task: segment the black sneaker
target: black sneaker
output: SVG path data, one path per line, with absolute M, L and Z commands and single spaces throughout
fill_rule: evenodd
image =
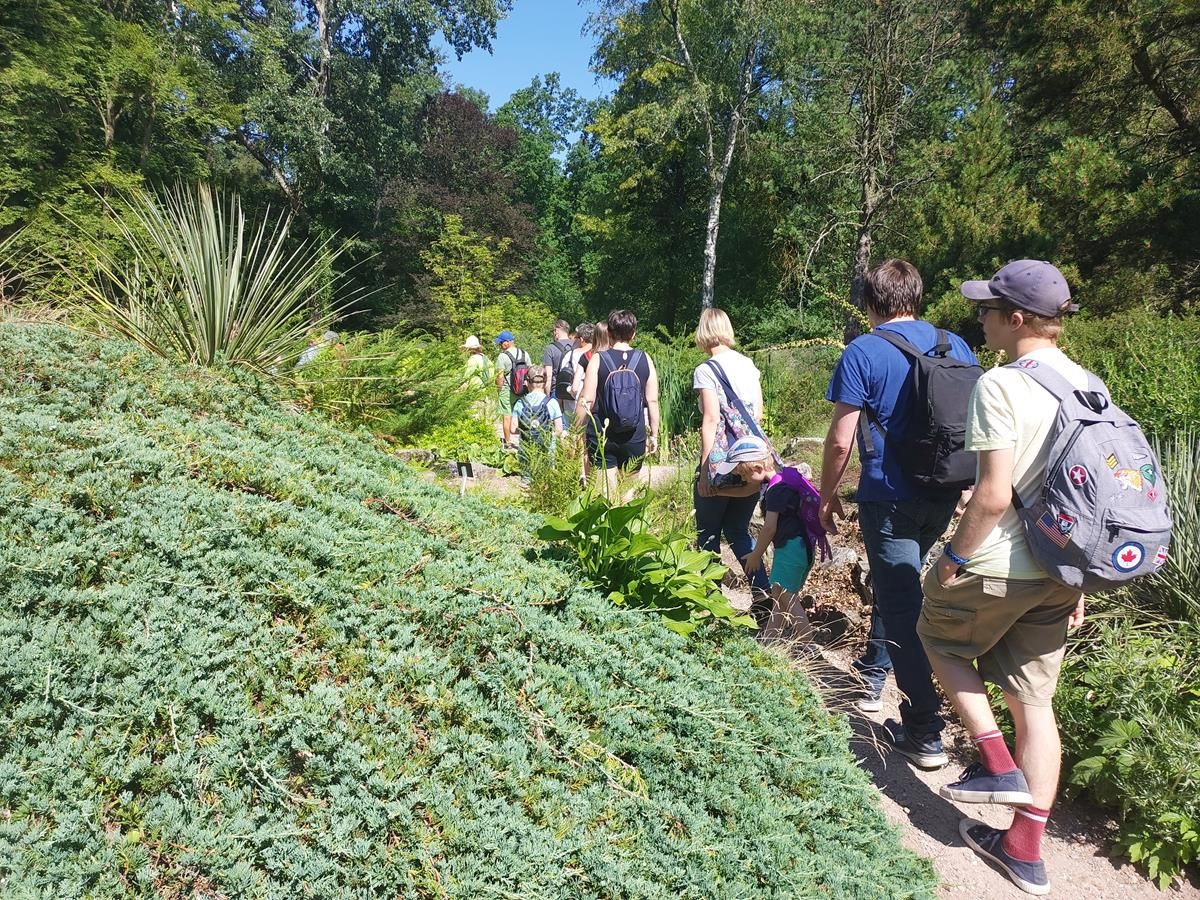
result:
M 1002 847 L 1004 832 L 973 819 L 965 818 L 959 821 L 959 833 L 970 848 L 979 855 L 997 865 L 1021 890 L 1034 895 L 1046 895 L 1051 889 L 1043 861 L 1030 862 L 1017 859 L 1009 855 Z
M 1002 774 L 990 774 L 981 761 L 976 761 L 966 768 L 958 779 L 940 788 L 939 793 L 942 797 L 960 802 L 977 803 L 994 803 L 1022 806 L 1033 804 L 1027 782 L 1022 772 L 1018 769 Z
M 936 734 L 916 737 L 906 734 L 904 727 L 900 722 L 888 719 L 884 724 L 885 731 L 892 747 L 920 768 L 927 769 L 938 769 L 949 763 L 940 736 Z

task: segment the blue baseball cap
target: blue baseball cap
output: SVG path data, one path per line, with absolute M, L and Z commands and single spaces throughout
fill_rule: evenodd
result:
M 511 341 L 515 340 L 513 333 L 511 331 L 505 330 L 500 333 L 494 340 L 494 343 L 498 344 L 507 341 Z

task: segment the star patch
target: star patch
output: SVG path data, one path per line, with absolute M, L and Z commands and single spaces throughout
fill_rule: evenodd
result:
M 1117 548 L 1112 554 L 1112 564 L 1117 571 L 1123 573 L 1129 573 L 1137 569 L 1143 563 L 1145 552 L 1143 545 L 1136 542 L 1126 542 Z
M 1086 468 L 1080 465 L 1075 465 L 1070 468 L 1067 473 L 1070 480 L 1076 487 L 1080 487 L 1087 483 L 1089 477 Z

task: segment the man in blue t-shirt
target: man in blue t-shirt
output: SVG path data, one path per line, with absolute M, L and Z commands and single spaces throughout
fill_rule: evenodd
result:
M 862 472 L 857 491 L 859 519 L 872 575 L 874 606 L 867 653 L 855 664 L 868 683 L 868 695 L 858 706 L 871 712 L 881 709 L 879 695 L 889 667 L 905 699 L 900 703 L 901 723 L 884 723 L 896 749 L 922 768 L 937 768 L 947 763 L 941 740 L 940 700 L 932 682 L 930 665 L 915 631 L 922 604 L 921 569 L 932 544 L 944 533 L 955 510 L 958 495 L 935 495 L 912 484 L 903 473 L 875 420 L 889 433 L 903 434 L 909 414 L 906 404 L 911 360 L 884 338 L 868 332 L 847 345 L 834 371 L 825 399 L 835 403 L 832 421 L 826 437 L 821 475 L 821 521 L 828 531 L 836 532 L 835 516 L 845 516 L 836 493 L 857 437 Z M 916 318 L 924 287 L 918 270 L 905 260 L 889 259 L 867 273 L 865 285 L 866 314 L 873 329 L 894 332 L 927 353 L 937 344 L 937 328 Z M 958 335 L 948 334 L 952 357 L 973 364 L 976 357 Z M 869 429 L 870 443 L 863 439 Z

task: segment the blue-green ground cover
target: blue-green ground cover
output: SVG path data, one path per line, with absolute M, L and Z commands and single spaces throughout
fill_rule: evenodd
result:
M 382 454 L 367 436 L 347 435 L 306 415 L 289 413 L 263 387 L 153 361 L 122 342 L 99 342 L 52 326 L 0 328 L 0 796 L 0 895 L 7 897 L 929 897 L 935 886 L 930 865 L 900 848 L 865 777 L 848 756 L 846 726 L 825 712 L 807 681 L 732 632 L 684 640 L 653 617 L 616 608 L 579 582 L 570 564 L 538 549 L 535 517 L 448 494 Z

